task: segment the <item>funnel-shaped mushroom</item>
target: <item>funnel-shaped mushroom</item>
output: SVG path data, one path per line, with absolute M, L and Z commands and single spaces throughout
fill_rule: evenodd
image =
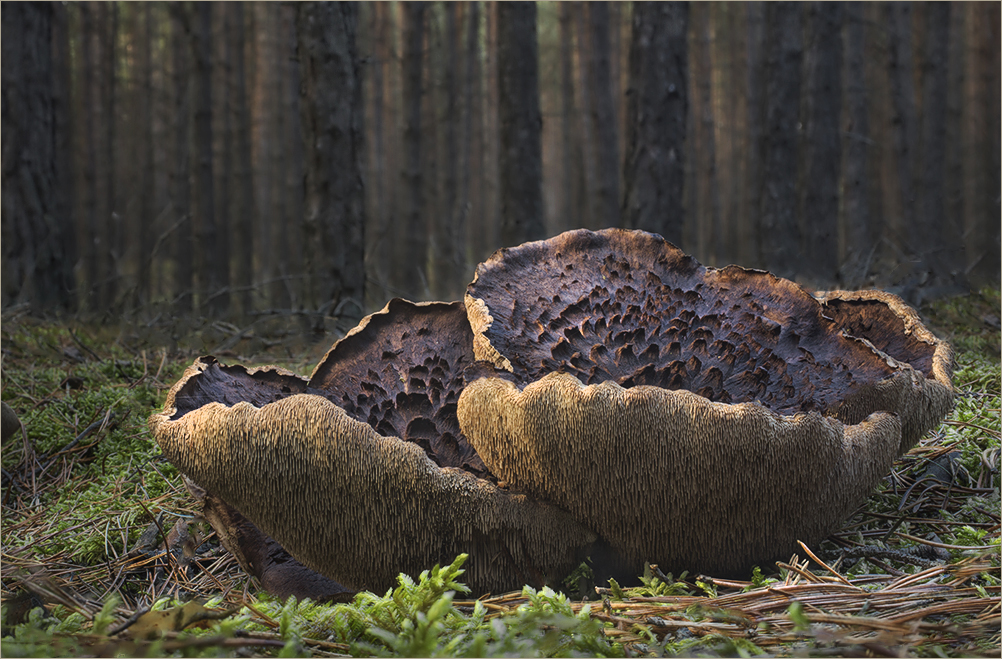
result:
M 735 267 L 705 268 L 657 235 L 613 229 L 594 233 L 581 230 L 499 252 L 479 266 L 466 298 L 476 354 L 529 384 L 522 389 L 490 377 L 471 384 L 461 395 L 458 413 L 462 429 L 493 474 L 536 497 L 555 503 L 592 528 L 639 569 L 644 559 L 679 568 L 729 573 L 789 554 L 798 539 L 814 543 L 833 531 L 865 497 L 898 455 L 948 412 L 952 398 L 948 362 L 926 375 L 898 357 L 873 348 L 881 332 L 862 332 L 855 320 L 832 321 L 827 308 L 795 284 L 764 272 Z
M 197 484 L 235 508 L 307 566 L 352 588 L 382 589 L 390 586 L 399 572 L 416 572 L 465 552 L 471 555 L 465 576 L 476 591 L 512 589 L 526 583 L 542 584 L 573 569 L 595 535 L 554 507 L 505 490 L 476 474 L 490 475 L 458 429 L 454 409 L 466 370 L 480 374 L 472 355 L 472 335 L 461 303 L 414 304 L 396 299 L 364 321 L 331 349 L 309 382 L 275 369 L 256 370 L 222 366 L 209 357 L 197 360 L 168 394 L 164 412 L 151 417 L 149 425 L 168 459 Z

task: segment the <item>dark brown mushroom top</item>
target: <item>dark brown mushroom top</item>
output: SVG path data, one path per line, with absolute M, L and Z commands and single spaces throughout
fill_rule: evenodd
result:
M 468 286 L 466 302 L 478 358 L 488 359 L 528 382 L 552 372 L 570 372 L 587 385 L 611 380 L 623 386 L 652 385 L 671 390 L 685 389 L 716 402 L 733 403 L 757 401 L 777 413 L 828 412 L 863 386 L 893 376 L 898 369 L 863 342 L 844 334 L 824 313 L 820 303 L 796 284 L 765 272 L 732 266 L 721 269 L 706 268 L 654 233 L 609 229 L 597 232 L 577 229 L 547 240 L 500 250 L 478 267 L 475 280 Z
M 825 313 L 833 319 L 837 325 L 847 333 L 868 340 L 873 346 L 897 360 L 910 365 L 929 379 L 936 379 L 947 385 L 952 371 L 953 353 L 949 344 L 937 338 L 922 323 L 916 312 L 899 298 L 886 292 L 877 290 L 819 292 L 815 294 L 825 307 Z
M 176 408 L 170 419 L 175 420 L 211 402 L 218 402 L 230 406 L 240 402 L 247 402 L 259 407 L 292 395 L 307 392 L 307 381 L 287 370 L 273 366 L 250 368 L 240 365 L 229 366 L 220 363 L 212 356 L 199 357 L 186 371 L 182 386 L 168 393 L 165 409 Z
M 309 392 L 321 394 L 346 411 L 349 416 L 370 426 L 383 436 L 394 436 L 419 445 L 437 465 L 463 468 L 480 477 L 489 477 L 489 472 L 466 438 L 461 434 L 456 416 L 457 399 L 466 384 L 465 370 L 474 365 L 473 337 L 463 304 L 435 302 L 413 303 L 399 298 L 390 301 L 384 309 L 367 317 L 346 336 L 335 344 L 316 368 L 309 381 Z
M 460 468 L 482 478 L 494 478 L 460 431 L 456 415 L 457 400 L 468 379 L 495 373 L 488 364 L 474 362 L 471 331 L 462 302 L 415 303 L 395 298 L 382 310 L 367 317 L 329 350 L 308 381 L 278 367 L 248 368 L 240 365 L 226 366 L 209 356 L 199 358 L 192 367 L 195 371 L 165 405 L 176 408 L 172 421 L 212 401 L 229 406 L 245 401 L 259 407 L 297 393 L 321 395 L 343 409 L 351 418 L 371 426 L 380 435 L 397 437 L 419 445 L 438 466 Z

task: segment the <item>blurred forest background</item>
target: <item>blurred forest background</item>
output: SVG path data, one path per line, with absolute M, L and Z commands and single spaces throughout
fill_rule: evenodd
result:
M 78 2 L 2 3 L 3 307 L 103 316 L 195 313 L 224 319 L 279 313 L 358 317 L 397 295 L 414 299 L 459 299 L 476 266 L 497 248 L 575 228 L 634 227 L 657 231 L 705 264 L 762 267 L 814 287 L 884 286 L 916 302 L 998 281 L 1000 268 L 1000 4 L 996 2 L 804 3 L 435 2 L 303 3 Z

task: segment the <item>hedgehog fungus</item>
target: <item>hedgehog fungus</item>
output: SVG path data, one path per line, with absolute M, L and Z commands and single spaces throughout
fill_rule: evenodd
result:
M 391 301 L 337 342 L 307 379 L 274 367 L 250 369 L 200 357 L 169 392 L 163 413 L 150 416 L 150 427 L 168 459 L 207 494 L 217 524 L 232 527 L 225 543 L 270 591 L 336 598 L 340 583 L 349 588 L 385 589 L 399 572 L 417 571 L 469 552 L 466 580 L 475 593 L 554 583 L 589 556 L 608 573 L 638 573 L 647 560 L 669 568 L 731 575 L 791 554 L 798 540 L 814 544 L 838 529 L 900 456 L 947 415 L 953 400 L 951 347 L 923 327 L 916 313 L 895 296 L 877 291 L 808 293 L 796 284 L 756 269 L 705 267 L 655 234 L 613 229 L 596 232 L 581 230 L 499 251 L 479 266 L 463 303 Z M 294 582 L 265 574 L 278 567 L 296 575 Z

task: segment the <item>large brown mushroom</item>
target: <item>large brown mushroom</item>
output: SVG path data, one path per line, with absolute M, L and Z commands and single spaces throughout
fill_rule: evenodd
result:
M 223 366 L 210 357 L 197 360 L 168 394 L 164 411 L 149 418 L 151 428 L 166 457 L 194 482 L 238 511 L 308 567 L 354 589 L 383 589 L 392 585 L 398 572 L 416 572 L 465 552 L 472 555 L 466 567 L 466 581 L 475 591 L 496 591 L 549 582 L 574 568 L 596 535 L 554 506 L 499 488 L 459 430 L 454 408 L 468 372 L 477 376 L 486 370 L 473 362 L 471 333 L 462 303 L 411 303 L 395 299 L 332 347 L 309 381 L 274 368 L 258 370 Z
M 477 356 L 511 372 L 525 387 L 487 377 L 465 388 L 458 409 L 461 428 L 493 474 L 537 498 L 556 503 L 612 544 L 638 570 L 646 559 L 674 568 L 729 573 L 790 554 L 797 540 L 814 543 L 834 531 L 871 490 L 897 457 L 946 414 L 952 404 L 948 347 L 934 339 L 900 303 L 887 297 L 868 301 L 832 294 L 822 303 L 795 284 L 765 272 L 735 267 L 707 269 L 655 234 L 614 229 L 596 232 L 582 230 L 500 251 L 480 266 L 465 298 Z

